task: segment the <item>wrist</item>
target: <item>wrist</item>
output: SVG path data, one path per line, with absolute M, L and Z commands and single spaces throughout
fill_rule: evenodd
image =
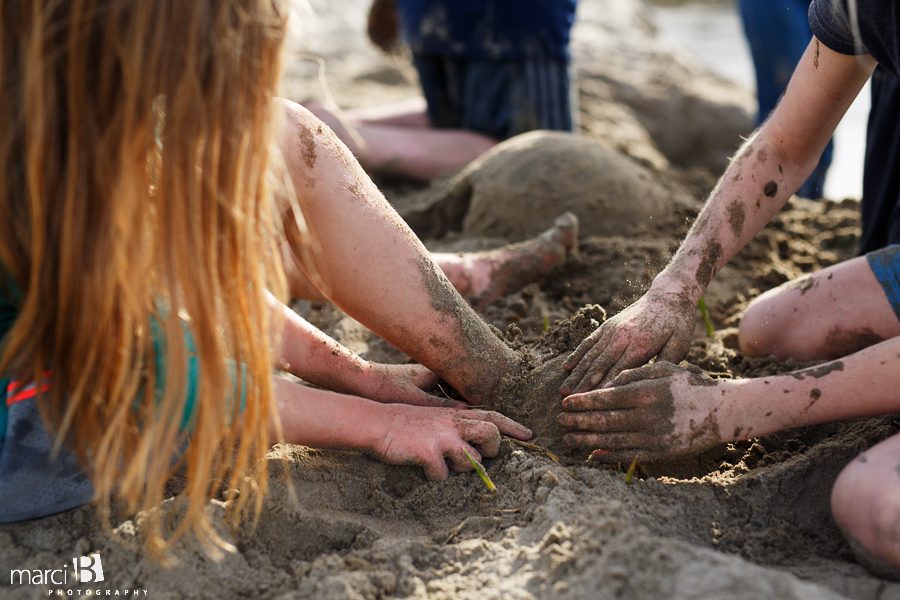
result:
M 687 298 L 697 304 L 705 289 L 676 270 L 668 268 L 655 277 L 647 293 L 648 294 L 667 296 L 672 295 L 676 295 Z
M 380 378 L 374 364 L 370 362 L 353 355 L 350 366 L 351 370 L 348 374 L 347 380 L 352 394 L 366 398 L 371 398 L 372 391 L 378 388 Z
M 392 430 L 396 417 L 394 407 L 356 396 L 344 396 L 348 401 L 348 411 L 344 414 L 337 413 L 332 415 L 340 419 L 340 423 L 335 423 L 335 429 L 341 430 L 340 443 L 332 446 L 347 449 L 375 449 L 384 443 L 388 433 Z
M 722 409 L 719 411 L 721 432 L 724 441 L 739 441 L 763 436 L 787 428 L 784 423 L 785 413 L 782 399 L 775 391 L 780 392 L 784 390 L 776 384 L 777 377 L 728 380 L 725 384 Z
M 357 448 L 364 448 L 372 450 L 377 454 L 382 455 L 388 451 L 392 444 L 392 439 L 393 432 L 397 431 L 400 425 L 399 420 L 403 418 L 403 411 L 411 408 L 407 405 L 397 404 L 383 404 L 372 401 L 366 401 L 371 404 L 368 418 L 359 431 Z

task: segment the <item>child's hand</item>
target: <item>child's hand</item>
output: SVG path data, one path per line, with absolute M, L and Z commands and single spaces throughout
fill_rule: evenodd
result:
M 645 365 L 653 356 L 658 356 L 658 360 L 678 363 L 687 355 L 694 330 L 694 323 L 697 306 L 692 297 L 684 293 L 662 292 L 651 289 L 639 300 L 602 324 L 571 353 L 562 367 L 573 371 L 560 388 L 562 395 L 581 394 L 611 381 L 622 371 Z
M 438 384 L 439 377 L 427 368 L 418 364 L 391 365 L 374 363 L 370 363 L 366 377 L 366 388 L 361 395 L 375 401 L 387 404 L 400 403 L 421 406 L 459 408 L 466 408 L 466 403 L 430 394 L 425 390 L 435 390 Z
M 726 410 L 719 411 L 725 403 L 724 395 L 733 382 L 714 380 L 705 375 L 662 361 L 650 365 L 622 372 L 613 381 L 612 387 L 569 396 L 562 401 L 563 411 L 558 422 L 570 431 L 563 439 L 568 446 L 595 450 L 590 459 L 600 462 L 626 464 L 635 459 L 641 463 L 668 460 L 703 451 L 724 440 L 721 428 Z
M 480 463 L 482 456 L 493 457 L 499 453 L 501 433 L 524 440 L 531 439 L 531 431 L 499 413 L 477 410 L 459 410 L 444 408 L 433 408 L 396 405 L 384 408 L 392 411 L 392 419 L 388 422 L 384 437 L 371 448 L 384 461 L 393 464 L 418 464 L 422 466 L 428 479 L 434 481 L 444 481 L 449 475 L 446 459 L 455 472 L 464 472 L 473 468 L 464 451 Z

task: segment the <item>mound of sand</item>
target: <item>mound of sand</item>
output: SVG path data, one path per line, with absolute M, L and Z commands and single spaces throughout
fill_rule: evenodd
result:
M 595 141 L 563 132 L 535 131 L 514 137 L 498 145 L 451 178 L 436 183 L 406 201 L 393 199 L 403 217 L 421 237 L 441 237 L 449 231 L 461 231 L 465 237 L 521 241 L 537 235 L 562 212 L 571 211 L 579 217 L 581 234 L 589 236 L 643 235 L 650 229 L 665 227 L 689 210 L 697 208 L 698 203 L 682 185 L 670 175 L 655 173 L 635 160 Z
M 462 232 L 470 236 L 502 237 L 514 241 L 520 241 L 538 234 L 561 212 L 569 210 L 578 215 L 583 235 L 626 235 L 644 228 L 645 221 L 667 217 L 676 209 L 695 204 L 690 197 L 676 189 L 667 189 L 645 168 L 628 158 L 598 143 L 565 133 L 537 131 L 517 136 L 497 146 L 460 173 L 447 195 L 459 201 L 469 201 Z

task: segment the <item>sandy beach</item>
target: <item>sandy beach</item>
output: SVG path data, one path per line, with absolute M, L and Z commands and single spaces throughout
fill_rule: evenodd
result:
M 28 523 L 0 526 L 0 598 L 7 600 L 87 595 L 236 600 L 241 598 L 356 600 L 415 598 L 454 599 L 823 599 L 900 600 L 900 585 L 875 577 L 858 564 L 831 516 L 828 496 L 839 471 L 862 450 L 900 430 L 900 418 L 890 416 L 803 428 L 718 447 L 685 461 L 638 466 L 630 483 L 622 469 L 586 465 L 586 455 L 565 452 L 555 420 L 560 405 L 561 359 L 599 324 L 638 298 L 666 264 L 731 155 L 752 128 L 753 92 L 710 72 L 690 55 L 659 42 L 640 0 L 581 0 L 572 49 L 580 90 L 581 135 L 570 139 L 541 133 L 505 143 L 454 176 L 427 185 L 377 180 L 385 194 L 431 250 L 459 251 L 494 247 L 536 234 L 566 209 L 581 218 L 580 251 L 552 275 L 508 294 L 487 307 L 482 315 L 530 367 L 526 376 L 507 382 L 500 410 L 535 430 L 530 446 L 505 439 L 500 456 L 484 464 L 498 491 L 491 493 L 475 473 L 454 474 L 444 483 L 428 483 L 420 468 L 385 465 L 362 453 L 277 446 L 269 454 L 271 488 L 258 523 L 233 530 L 225 524 L 223 503 L 214 499 L 208 508 L 223 537 L 239 549 L 214 561 L 190 538 L 179 541 L 176 566 L 166 568 L 141 553 L 143 516 L 124 516 L 106 533 L 91 506 Z M 859 200 L 833 199 L 814 202 L 796 198 L 715 278 L 705 296 L 717 332 L 708 338 L 699 313 L 689 362 L 715 379 L 770 376 L 813 364 L 743 356 L 738 349 L 736 325 L 749 300 L 772 287 L 856 255 Z M 293 101 L 333 98 L 342 108 L 394 101 L 418 95 L 415 72 L 403 55 L 388 57 L 373 48 L 364 35 L 367 0 L 310 1 L 316 16 L 308 18 L 288 61 L 283 94 Z M 368 360 L 401 363 L 407 357 L 328 303 L 295 302 L 295 310 Z M 92 552 L 103 556 L 103 583 L 19 586 L 5 580 L 10 569 L 52 570 Z M 159 510 L 178 510 L 170 499 Z

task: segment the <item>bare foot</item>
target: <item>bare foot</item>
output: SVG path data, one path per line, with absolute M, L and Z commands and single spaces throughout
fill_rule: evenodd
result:
M 477 311 L 485 309 L 494 300 L 529 283 L 537 281 L 550 274 L 565 263 L 567 259 L 577 251 L 578 219 L 572 212 L 566 212 L 555 219 L 554 226 L 538 236 L 520 243 L 508 245 L 492 251 L 452 255 L 448 254 L 435 254 L 434 258 L 456 288 Z

